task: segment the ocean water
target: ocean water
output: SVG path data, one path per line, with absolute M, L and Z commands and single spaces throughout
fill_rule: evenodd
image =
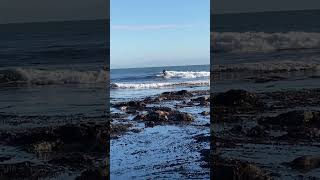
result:
M 207 89 L 209 88 L 210 80 L 210 65 L 191 65 L 189 66 L 156 67 L 139 68 L 119 69 L 111 69 L 110 76 L 111 85 L 110 96 L 113 102 L 114 101 L 129 99 L 132 99 L 132 97 L 141 98 L 148 96 L 155 95 L 165 91 L 170 91 L 182 89 L 196 90 Z M 163 74 L 163 70 L 166 70 L 166 75 Z
M 212 85 L 211 91 L 222 91 L 231 88 L 242 88 L 254 91 L 267 91 L 303 88 L 316 88 L 320 82 L 320 27 L 319 23 L 315 23 L 320 17 L 320 10 L 313 10 L 309 11 L 271 12 L 232 14 L 216 15 L 211 15 L 213 24 L 211 31 L 211 67 L 215 75 Z M 276 76 L 281 77 L 281 80 L 267 82 L 265 83 L 257 83 L 249 80 L 261 76 Z
M 55 22 L 12 24 L 4 24 L 0 25 L 0 87 L 1 94 L 0 101 L 0 113 L 23 115 L 46 115 L 69 114 L 88 114 L 92 115 L 101 114 L 105 110 L 106 98 L 106 83 L 108 73 L 103 70 L 103 66 L 108 63 L 109 52 L 108 51 L 108 36 L 107 21 L 101 20 L 93 21 L 77 21 Z
M 184 112 L 190 113 L 195 118 L 194 122 L 187 124 L 165 124 L 153 127 L 149 127 L 143 122 L 133 120 L 135 115 L 129 115 L 129 117 L 122 120 L 113 120 L 112 123 L 129 123 L 133 124 L 132 129 L 138 129 L 141 131 L 137 133 L 128 132 L 116 139 L 112 139 L 110 143 L 110 171 L 111 179 L 183 179 L 191 177 L 197 179 L 209 179 L 209 168 L 202 168 L 203 163 L 199 154 L 199 150 L 209 148 L 209 143 L 197 143 L 193 137 L 197 135 L 205 134 L 209 134 L 209 127 L 204 125 L 209 124 L 210 120 L 209 116 L 203 116 L 199 114 L 204 111 L 209 111 L 209 107 L 193 106 L 194 107 L 175 108 L 175 105 L 182 103 L 178 101 L 163 101 L 158 104 L 148 103 L 149 107 L 156 106 L 169 107 Z M 133 100 L 141 100 L 147 97 L 153 97 L 163 92 L 168 92 L 182 90 L 194 91 L 201 90 L 205 90 L 209 91 L 210 83 L 210 65 L 193 65 L 191 66 L 153 67 L 143 68 L 117 69 L 111 69 L 111 84 L 110 95 L 112 104 Z M 125 113 L 118 109 L 111 108 L 111 113 Z M 166 74 L 162 74 L 165 68 Z
M 212 75 L 210 91 L 214 93 L 226 91 L 232 89 L 242 89 L 254 92 L 267 92 L 297 90 L 316 88 L 320 88 L 320 24 L 316 23 L 320 17 L 320 10 L 311 10 L 309 11 L 269 12 L 215 15 L 212 15 L 211 44 L 211 69 Z M 235 159 L 252 162 L 266 170 L 276 174 L 274 179 L 295 179 L 312 177 L 319 177 L 319 169 L 314 169 L 311 171 L 302 173 L 286 166 L 283 163 L 305 155 L 318 155 L 319 149 L 316 139 L 313 144 L 309 142 L 305 144 L 298 140 L 293 144 L 287 141 L 283 142 L 274 141 L 268 142 L 268 137 L 262 140 L 267 143 L 249 141 L 244 143 L 240 142 L 238 147 L 230 148 L 219 148 L 222 158 Z M 273 109 L 266 109 L 264 113 L 254 114 L 252 118 L 249 118 L 239 123 L 242 127 L 250 126 L 250 123 L 256 123 L 254 119 L 263 116 L 269 115 L 273 116 L 296 109 L 310 110 L 311 109 L 319 109 L 319 106 L 304 106 L 302 107 L 298 106 L 293 108 Z M 216 136 L 223 134 L 228 134 L 233 126 L 232 122 L 213 125 L 213 131 Z M 290 105 L 290 99 L 287 103 Z

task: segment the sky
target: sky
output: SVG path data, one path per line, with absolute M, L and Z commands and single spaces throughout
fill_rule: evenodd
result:
M 103 19 L 108 18 L 109 12 L 109 0 L 0 0 L 0 24 L 12 23 L 29 22 L 41 22 L 54 21 L 77 20 Z
M 320 0 L 212 0 L 211 7 L 213 9 L 212 13 L 218 14 L 225 13 L 249 12 L 273 11 L 299 10 L 316 9 L 320 9 Z
M 182 4 L 180 0 L 111 0 L 110 4 L 111 10 L 110 18 L 111 34 L 110 33 L 111 68 L 148 67 L 156 67 L 180 65 L 209 64 L 210 48 L 210 0 L 184 0 Z

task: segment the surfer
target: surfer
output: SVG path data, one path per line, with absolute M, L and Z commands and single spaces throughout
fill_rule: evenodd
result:
M 164 68 L 163 72 L 163 76 L 166 76 L 167 74 L 166 70 Z

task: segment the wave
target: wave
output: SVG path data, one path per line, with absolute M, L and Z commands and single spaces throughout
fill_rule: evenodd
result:
M 304 71 L 311 70 L 316 71 L 320 71 L 320 63 L 316 62 L 310 62 L 292 61 L 286 60 L 288 61 L 283 60 L 285 61 L 276 61 L 262 62 L 246 63 L 238 64 L 218 65 L 214 66 L 214 71 L 217 72 L 246 72 L 250 71 L 267 72 L 283 72 Z
M 69 70 L 51 70 L 43 69 L 21 68 L 17 68 L 11 69 L 0 70 L 0 84 L 18 84 L 22 83 L 24 84 L 39 85 L 62 84 L 85 84 L 100 83 L 107 82 L 107 72 L 102 70 L 98 71 L 91 71 Z
M 156 76 L 160 77 L 161 76 L 167 78 L 180 78 L 189 79 L 205 77 L 210 77 L 210 72 L 204 71 L 166 71 L 165 77 L 162 73 Z
M 180 82 L 169 82 L 151 83 L 113 83 L 111 84 L 111 88 L 116 89 L 155 89 L 167 87 L 178 86 L 208 86 L 210 85 L 210 81 L 208 80 L 206 81 L 198 81 Z
M 244 33 L 236 32 L 212 32 L 211 34 L 213 41 L 212 46 L 214 52 L 228 52 L 237 53 L 260 52 L 265 52 L 285 50 L 310 49 L 320 49 L 320 33 L 302 32 L 296 32 L 276 33 L 254 32 L 242 32 Z

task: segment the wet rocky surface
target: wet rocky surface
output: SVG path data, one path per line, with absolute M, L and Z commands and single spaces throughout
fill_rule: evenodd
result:
M 239 89 L 235 89 L 220 93 L 215 93 L 211 95 L 212 110 L 211 129 L 212 133 L 211 142 L 212 151 L 206 151 L 202 154 L 203 158 L 207 161 L 216 179 L 248 179 L 316 179 L 320 177 L 319 155 L 320 149 L 319 143 L 320 131 L 320 89 L 307 89 L 287 91 L 265 92 L 251 92 Z
M 134 99 L 123 102 L 118 102 L 112 103 L 112 117 L 111 124 L 124 123 L 133 124 L 130 128 L 130 132 L 116 139 L 111 139 L 111 178 L 115 179 L 120 178 L 131 179 L 129 178 L 146 179 L 186 178 L 205 179 L 209 179 L 209 169 L 201 166 L 206 163 L 200 158 L 200 151 L 209 145 L 208 141 L 210 136 L 209 125 L 210 119 L 209 115 L 210 99 L 210 95 L 208 90 L 195 90 L 193 91 L 182 90 L 178 91 L 170 91 L 138 99 Z M 201 140 L 201 135 L 205 136 L 205 140 Z
M 99 179 L 108 178 L 108 172 L 107 164 L 103 163 L 109 146 L 108 142 L 109 138 L 109 133 L 114 139 L 128 131 L 130 125 L 124 124 L 117 124 L 110 127 L 106 116 L 92 117 L 87 117 L 82 115 L 68 116 L 22 116 L 1 114 L 0 117 L 3 123 L 0 130 L 0 151 L 4 156 L 0 156 L 0 179 L 28 179 L 31 177 L 35 179 L 49 179 L 53 178 L 62 179 L 71 179 L 87 177 L 103 177 Z M 97 169 L 94 171 L 89 171 L 92 169 Z M 16 124 L 21 121 L 20 125 Z

